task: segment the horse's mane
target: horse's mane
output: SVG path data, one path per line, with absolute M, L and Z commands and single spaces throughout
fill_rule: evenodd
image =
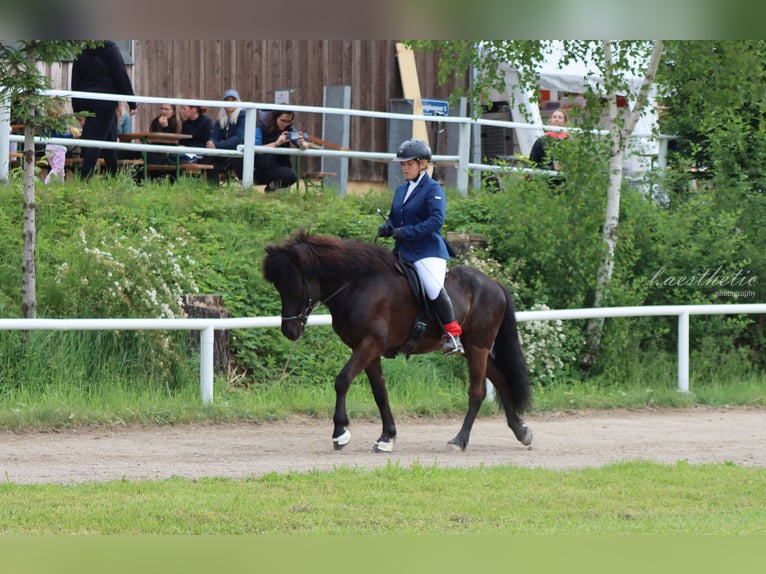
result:
M 301 228 L 290 238 L 278 245 L 270 245 L 265 249 L 269 255 L 264 263 L 264 271 L 267 278 L 272 277 L 279 271 L 273 268 L 279 255 L 285 255 L 305 276 L 321 278 L 357 278 L 395 270 L 396 258 L 389 250 L 377 244 L 355 240 L 342 239 L 326 235 L 311 235 Z

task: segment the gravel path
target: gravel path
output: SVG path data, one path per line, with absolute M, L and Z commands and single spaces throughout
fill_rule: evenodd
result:
M 569 469 L 600 466 L 627 460 L 649 460 L 671 464 L 683 459 L 692 464 L 731 462 L 745 466 L 766 467 L 766 408 L 697 408 L 676 410 L 600 411 L 531 415 L 525 421 L 536 435 L 530 448 L 517 442 L 501 416 L 480 418 L 475 424 L 468 449 L 462 452 L 447 444 L 459 429 L 461 418 L 403 419 L 397 421 L 398 435 L 393 454 L 371 453 L 371 448 L 381 429 L 378 420 L 351 420 L 352 442 L 342 451 L 333 451 L 330 438 L 332 426 L 330 420 L 302 418 L 264 424 L 190 425 L 143 427 L 87 428 L 57 432 L 0 432 L 0 478 L 19 484 L 50 483 L 69 484 L 96 481 L 213 477 L 238 478 L 272 473 L 301 472 L 317 469 L 330 470 L 338 466 L 376 468 L 391 463 L 406 466 L 416 462 L 424 466 L 459 467 L 514 464 L 518 466 Z

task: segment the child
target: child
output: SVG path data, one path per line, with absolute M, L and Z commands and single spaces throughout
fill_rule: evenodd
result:
M 51 180 L 57 180 L 62 184 L 65 179 L 65 159 L 67 151 L 67 147 L 59 144 L 46 144 L 45 149 L 46 158 L 50 169 L 44 180 L 45 185 L 49 184 Z M 80 137 L 80 129 L 75 127 L 68 126 L 62 131 L 52 131 L 49 137 L 66 138 Z M 63 115 L 63 103 L 57 101 L 52 107 L 50 112 L 52 116 L 57 117 Z

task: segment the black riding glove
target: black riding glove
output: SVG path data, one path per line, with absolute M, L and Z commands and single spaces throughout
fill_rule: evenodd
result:
M 391 235 L 394 239 L 398 239 L 397 240 L 401 238 L 403 234 L 401 228 L 396 228 L 392 231 Z
M 380 226 L 378 230 L 377 237 L 385 238 L 393 236 L 394 230 L 393 226 L 390 222 L 386 222 Z

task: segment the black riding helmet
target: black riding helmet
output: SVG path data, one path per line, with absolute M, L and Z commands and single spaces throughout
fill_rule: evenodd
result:
M 418 139 L 406 139 L 399 147 L 397 151 L 395 161 L 398 162 L 403 162 L 411 160 L 417 160 L 424 159 L 430 162 L 432 155 L 431 150 L 428 144 L 422 140 Z

